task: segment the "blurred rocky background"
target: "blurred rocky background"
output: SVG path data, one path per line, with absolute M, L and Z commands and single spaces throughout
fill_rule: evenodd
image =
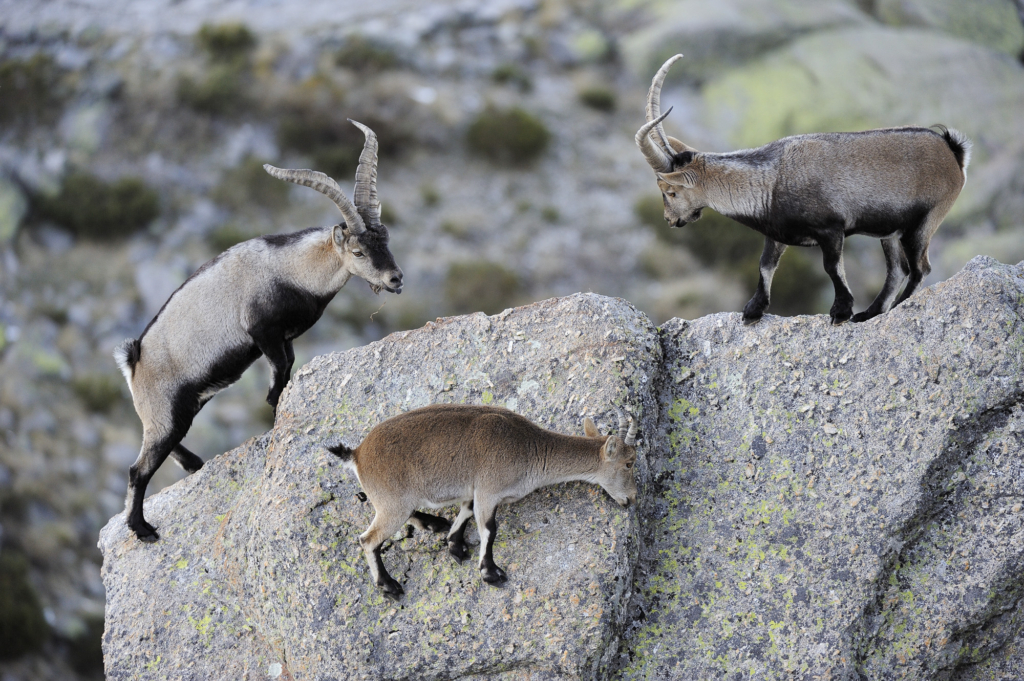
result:
M 407 274 L 406 294 L 376 296 L 358 279 L 342 290 L 318 325 L 296 343 L 297 368 L 317 354 L 351 348 L 444 315 L 488 311 L 581 290 L 628 298 L 656 322 L 739 309 L 753 290 L 761 241 L 754 233 L 710 212 L 691 228 L 668 230 L 652 175 L 633 143 L 650 77 L 665 57 L 682 52 L 663 97 L 670 133 L 703 150 L 722 151 L 764 143 L 791 133 L 941 122 L 966 132 L 976 143 L 967 186 L 932 244 L 933 282 L 947 278 L 978 253 L 1012 264 L 1024 259 L 1024 26 L 1011 0 L 638 0 L 334 1 L 112 0 L 105 3 L 0 1 L 0 673 L 4 680 L 99 678 L 103 596 L 97 531 L 122 508 L 127 468 L 137 454 L 141 428 L 109 352 L 124 337 L 137 336 L 173 290 L 202 263 L 241 239 L 337 221 L 337 211 L 322 195 L 266 177 L 260 164 L 323 169 L 349 188 L 362 138 L 347 117 L 373 126 L 381 139 L 380 192 L 396 258 Z M 202 412 L 184 443 L 207 459 L 270 427 L 264 398 L 269 375 L 261 362 Z M 833 298 L 816 249 L 790 249 L 776 278 L 771 313 L 824 312 Z M 860 308 L 870 302 L 883 280 L 884 266 L 877 241 L 857 236 L 847 242 L 847 271 Z M 168 464 L 149 489 L 154 493 L 182 476 Z

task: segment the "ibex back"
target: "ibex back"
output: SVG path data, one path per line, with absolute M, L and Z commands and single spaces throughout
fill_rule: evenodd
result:
M 584 421 L 585 437 L 563 435 L 545 429 L 504 408 L 462 405 L 433 405 L 394 417 L 376 426 L 355 450 L 342 445 L 328 447 L 355 472 L 376 513 L 371 525 L 360 538 L 373 580 L 387 596 L 397 599 L 405 590 L 387 572 L 380 557 L 380 545 L 408 522 L 435 532 L 447 531 L 449 551 L 460 562 L 469 556 L 463 533 L 470 516 L 475 516 L 481 539 L 479 567 L 484 582 L 496 585 L 507 580 L 506 573 L 493 562 L 493 545 L 496 533 L 495 508 L 500 504 L 514 502 L 540 487 L 567 481 L 586 481 L 601 485 L 616 502 L 625 507 L 636 501 L 637 490 L 632 471 L 636 458 L 636 422 L 627 429 L 621 415 L 618 435 L 601 436 L 591 418 Z M 453 524 L 442 518 L 416 511 L 417 507 L 438 508 L 461 503 L 460 513 Z

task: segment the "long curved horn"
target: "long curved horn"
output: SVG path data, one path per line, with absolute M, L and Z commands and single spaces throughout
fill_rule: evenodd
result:
M 321 172 L 305 169 L 281 169 L 265 163 L 263 169 L 275 178 L 312 188 L 330 198 L 339 208 L 345 220 L 348 230 L 352 234 L 361 234 L 365 229 L 365 225 L 355 206 L 344 194 L 340 187 L 332 178 Z
M 625 440 L 627 433 L 627 422 L 621 411 L 616 410 L 616 415 L 617 413 L 619 431 L 618 436 L 620 439 Z
M 672 171 L 672 155 L 663 147 L 655 143 L 651 138 L 651 131 L 656 127 L 672 112 L 671 108 L 666 113 L 648 122 L 638 130 L 635 136 L 635 141 L 649 164 L 656 172 L 667 173 Z
M 654 76 L 648 95 L 646 107 L 646 120 L 650 122 L 660 117 L 660 96 L 664 81 L 671 66 L 684 56 L 681 54 L 676 54 L 665 62 Z M 659 144 L 672 156 L 672 150 L 660 121 L 655 127 Z
M 375 133 L 368 127 L 351 119 L 347 119 L 364 133 L 365 137 L 364 147 L 360 155 L 356 172 L 353 198 L 355 205 L 368 213 L 371 218 L 371 223 L 380 223 L 380 204 L 377 194 L 377 187 L 378 140 Z
M 623 442 L 628 446 L 632 446 L 635 444 L 638 427 L 638 422 L 630 415 L 630 423 L 629 430 Z

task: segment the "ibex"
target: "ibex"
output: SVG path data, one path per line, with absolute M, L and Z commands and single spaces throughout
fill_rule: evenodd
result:
M 566 481 L 585 481 L 601 485 L 615 501 L 624 507 L 636 502 L 637 490 L 632 471 L 636 458 L 636 423 L 631 420 L 629 431 L 620 413 L 618 435 L 602 436 L 590 418 L 584 420 L 585 438 L 552 432 L 507 409 L 483 406 L 438 404 L 401 414 L 375 426 L 360 445 L 353 450 L 342 444 L 329 447 L 355 474 L 376 512 L 372 522 L 360 538 L 373 581 L 390 598 L 397 599 L 405 590 L 387 572 L 380 556 L 380 545 L 408 522 L 435 532 L 447 532 L 448 551 L 460 562 L 469 556 L 463 532 L 471 515 L 475 517 L 481 540 L 479 567 L 483 581 L 495 586 L 507 580 L 506 573 L 493 562 L 493 547 L 497 526 L 494 513 L 499 504 L 514 502 L 541 487 Z M 416 510 L 425 507 L 434 509 L 458 503 L 462 506 L 454 523 Z
M 646 121 L 634 139 L 655 172 L 665 207 L 664 218 L 675 228 L 700 219 L 702 208 L 709 207 L 765 235 L 757 290 L 742 312 L 745 323 L 756 323 L 769 305 L 771 281 L 786 246 L 821 246 L 825 271 L 834 283 L 835 297 L 830 313 L 832 324 L 869 320 L 909 298 L 932 269 L 927 255 L 930 240 L 962 189 L 972 143 L 956 130 L 934 125 L 939 131 L 915 127 L 890 128 L 850 133 L 823 133 L 789 136 L 756 149 L 722 153 L 701 152 L 665 134 L 661 123 L 672 110 L 660 114 L 660 93 L 668 70 L 682 55 L 668 59 L 653 79 L 646 104 Z M 846 281 L 843 263 L 844 238 L 860 233 L 881 239 L 888 273 L 882 289 L 868 308 L 854 316 L 852 294 Z M 900 297 L 895 297 L 909 274 L 909 280 Z
M 172 294 L 138 339 L 126 339 L 113 354 L 128 383 L 143 429 L 141 453 L 130 469 L 127 496 L 127 524 L 141 541 L 152 542 L 160 538 L 155 528 L 144 520 L 143 501 L 149 480 L 169 454 L 190 474 L 200 469 L 204 461 L 180 444 L 197 413 L 216 393 L 236 382 L 248 367 L 264 354 L 274 373 L 267 401 L 274 409 L 290 375 L 294 359 L 292 340 L 308 330 L 321 316 L 326 306 L 354 274 L 367 281 L 376 294 L 382 289 L 400 294 L 403 276 L 388 247 L 389 233 L 381 221 L 376 187 L 377 141 L 373 130 L 353 121 L 364 133 L 365 141 L 356 173 L 353 206 L 333 178 L 310 170 L 284 170 L 267 165 L 263 167 L 274 177 L 312 188 L 334 200 L 345 221 L 332 227 L 316 227 L 289 234 L 259 237 L 236 245 L 202 266 Z

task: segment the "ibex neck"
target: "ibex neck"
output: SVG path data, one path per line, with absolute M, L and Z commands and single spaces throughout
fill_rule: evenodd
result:
M 735 152 L 731 154 L 703 154 L 704 169 L 701 180 L 708 206 L 721 214 L 731 217 L 757 220 L 767 215 L 771 204 L 772 189 L 777 173 L 774 163 L 760 161 L 757 157 L 752 158 L 745 152 Z
M 573 481 L 583 481 L 594 482 L 600 466 L 600 449 L 603 441 L 589 438 L 557 434 L 552 433 L 553 437 L 543 453 L 541 475 L 551 484 Z

